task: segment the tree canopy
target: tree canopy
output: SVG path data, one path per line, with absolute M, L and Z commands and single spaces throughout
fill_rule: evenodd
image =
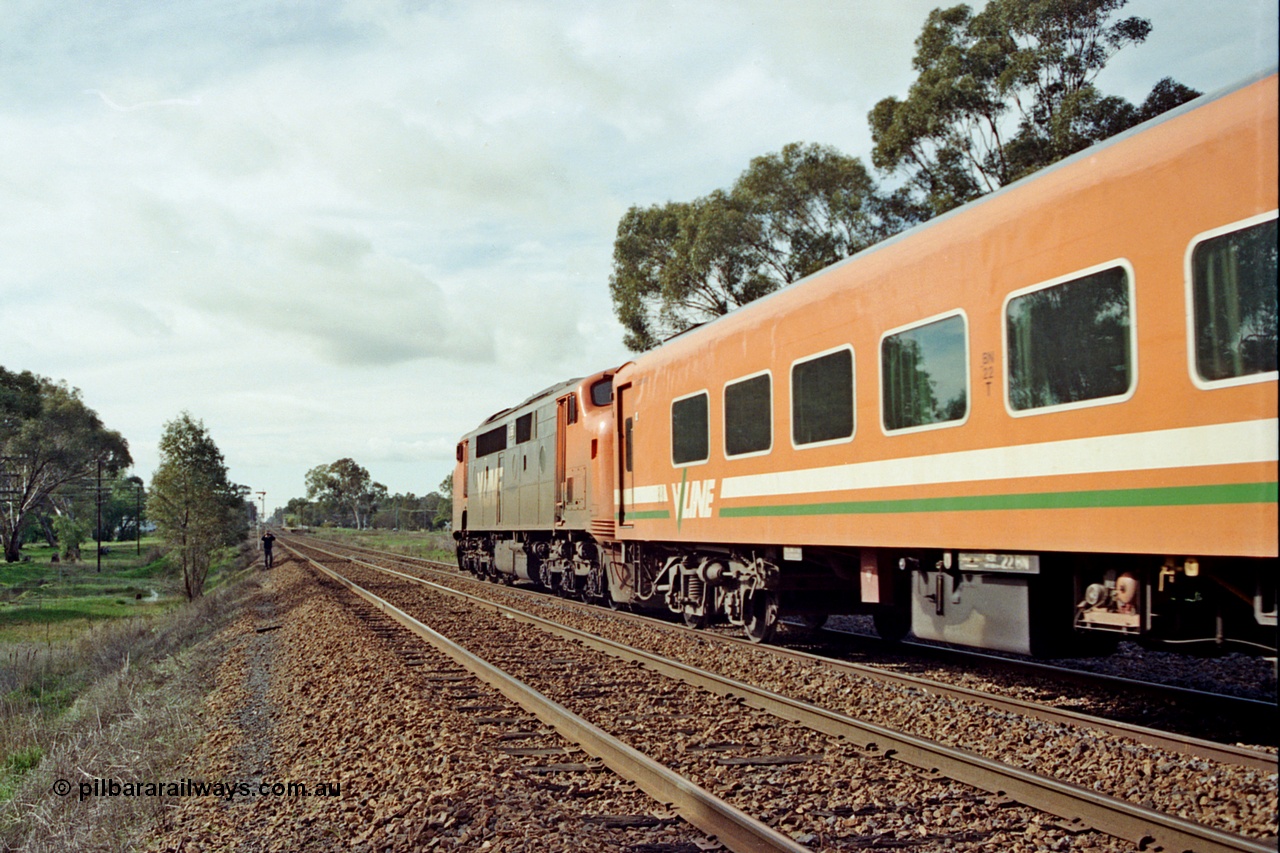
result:
M 351 525 L 362 529 L 373 528 L 415 530 L 433 530 L 448 525 L 452 515 L 451 487 L 452 475 L 448 475 L 437 490 L 418 497 L 413 492 L 391 494 L 385 486 L 373 480 L 368 470 L 348 457 L 328 464 L 314 467 L 306 475 L 307 498 L 292 498 L 283 509 L 285 523 L 291 525 L 317 526 L 324 525 Z
M 882 198 L 863 163 L 826 146 L 793 143 L 776 153 L 755 158 L 729 191 L 717 190 L 693 201 L 630 208 L 618 225 L 610 287 L 616 315 L 627 329 L 624 345 L 636 352 L 653 347 L 667 337 L 732 310 L 852 254 L 901 229 L 901 219 L 893 198 Z
M 923 216 L 936 215 L 1000 187 L 1201 94 L 1166 77 L 1158 82 L 1141 106 L 1101 93 L 1094 84 L 1098 74 L 1120 49 L 1144 42 L 1152 29 L 1149 21 L 1140 17 L 1115 18 L 1129 0 L 991 0 L 979 14 L 965 4 L 932 10 L 917 41 L 913 66 L 919 74 L 905 99 L 884 98 L 868 114 L 874 142 L 872 161 L 879 168 L 906 177 Z
M 387 496 L 387 489 L 383 484 L 373 481 L 368 470 L 350 458 L 342 458 L 326 465 L 317 466 L 306 472 L 305 479 L 308 500 L 314 500 L 349 512 L 353 525 L 357 529 L 365 529 L 368 525 L 369 517 Z
M 0 497 L 0 533 L 3 537 L 6 562 L 20 559 L 21 536 L 29 516 L 43 505 L 47 505 L 60 491 L 102 472 L 113 475 L 132 464 L 127 441 L 117 432 L 106 429 L 96 412 L 83 403 L 79 390 L 29 372 L 13 373 L 0 366 Z
M 185 412 L 166 424 L 159 445 L 160 465 L 153 476 L 147 503 L 147 513 L 178 556 L 183 572 L 186 596 L 191 600 L 201 595 L 215 551 L 220 547 L 234 544 L 245 535 L 247 523 L 247 487 L 230 483 L 223 455 L 202 423 Z
M 861 161 L 824 145 L 794 143 L 753 161 L 729 191 L 717 190 L 693 201 L 629 208 L 618 225 L 609 287 L 617 317 L 625 328 L 624 345 L 639 352 L 827 266 L 897 232 L 981 196 L 1199 95 L 1168 77 L 1157 82 L 1141 106 L 1098 91 L 1094 80 L 1116 52 L 1147 39 L 1152 24 L 1141 17 L 1117 17 L 1129 0 L 991 0 L 979 14 L 966 5 L 933 9 L 916 41 L 916 78 L 905 99 L 885 97 L 870 112 L 874 166 L 901 186 L 883 193 Z

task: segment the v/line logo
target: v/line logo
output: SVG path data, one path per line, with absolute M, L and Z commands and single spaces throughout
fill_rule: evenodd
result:
M 711 518 L 717 480 L 713 479 L 685 480 L 672 484 L 672 495 L 678 524 L 685 518 Z

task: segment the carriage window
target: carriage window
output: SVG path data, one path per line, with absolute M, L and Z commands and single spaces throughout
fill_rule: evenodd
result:
M 1191 258 L 1196 370 L 1203 381 L 1215 381 L 1277 371 L 1277 220 L 1272 220 L 1208 239 L 1196 245 Z
M 766 452 L 772 447 L 771 417 L 772 413 L 771 376 L 766 373 L 726 385 L 724 389 L 725 455 L 730 456 Z
M 881 343 L 882 405 L 885 430 L 891 431 L 918 427 L 964 419 L 968 411 L 967 354 L 966 330 L 963 316 L 955 315 L 884 337 Z
M 1117 266 L 1010 298 L 1006 308 L 1008 400 L 1013 410 L 1029 410 L 1126 395 L 1132 385 L 1131 312 L 1128 274 L 1124 268 Z
M 517 418 L 515 425 L 515 439 L 516 443 L 522 443 L 531 440 L 533 436 L 533 412 Z
M 791 371 L 792 439 L 795 446 L 851 439 L 854 429 L 853 394 L 853 354 L 851 348 L 846 347 L 836 351 L 794 364 Z
M 595 406 L 608 406 L 612 400 L 612 378 L 610 377 L 599 381 L 592 385 L 590 391 L 592 402 Z
M 680 465 L 707 461 L 709 457 L 709 437 L 708 394 L 703 392 L 672 402 L 672 454 L 673 464 Z
M 476 441 L 476 447 L 477 457 L 481 457 L 504 450 L 507 445 L 507 427 L 504 425 L 477 436 Z

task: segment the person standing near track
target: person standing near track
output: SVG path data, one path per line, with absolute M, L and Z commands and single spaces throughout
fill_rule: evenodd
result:
M 261 538 L 263 550 L 264 564 L 268 569 L 273 567 L 273 545 L 275 538 L 269 529 Z

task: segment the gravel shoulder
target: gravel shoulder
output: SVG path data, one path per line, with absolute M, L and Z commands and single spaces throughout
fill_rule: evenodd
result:
M 269 574 L 260 595 L 231 628 L 231 650 L 217 672 L 205 703 L 211 731 L 191 757 L 192 778 L 224 782 L 234 793 L 183 798 L 163 819 L 146 847 L 152 850 L 578 850 L 691 851 L 717 847 L 630 785 L 599 769 L 551 774 L 539 772 L 548 759 L 502 751 L 501 727 L 481 722 L 521 713 L 483 687 L 430 678 L 451 665 L 424 649 L 406 653 L 393 635 L 377 633 L 352 612 L 344 590 L 323 584 L 293 561 L 282 561 Z M 547 730 L 535 745 L 569 752 L 553 761 L 590 763 Z M 482 719 L 461 709 L 491 708 Z

